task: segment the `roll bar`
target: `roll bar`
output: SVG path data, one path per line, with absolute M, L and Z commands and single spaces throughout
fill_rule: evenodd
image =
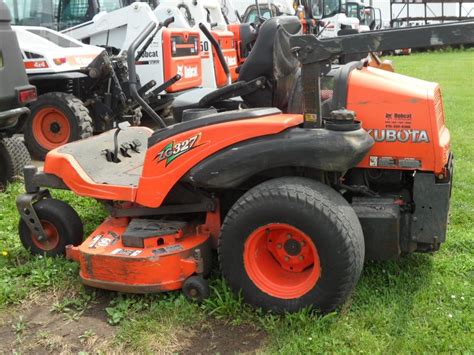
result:
M 166 27 L 174 21 L 174 16 L 161 23 L 150 22 L 145 28 L 130 45 L 127 51 L 127 62 L 129 74 L 129 87 L 131 95 L 143 109 L 161 128 L 165 128 L 166 124 L 162 118 L 152 109 L 139 93 L 137 88 L 138 82 L 136 70 L 136 63 L 141 57 L 152 42 L 156 34 L 161 28 Z M 145 44 L 135 57 L 135 53 L 140 46 L 148 38 Z
M 331 60 L 343 54 L 357 54 L 370 52 L 387 51 L 403 48 L 423 48 L 444 45 L 453 45 L 474 43 L 474 20 L 454 23 L 373 31 L 325 39 L 320 39 L 313 35 L 298 35 L 290 38 L 290 46 L 302 65 L 302 75 L 304 95 L 304 108 L 305 126 L 318 128 L 323 126 L 323 121 L 321 116 L 320 81 L 321 76 L 327 73 L 331 67 Z

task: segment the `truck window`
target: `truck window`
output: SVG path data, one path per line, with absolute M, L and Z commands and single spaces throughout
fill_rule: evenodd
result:
M 26 26 L 42 26 L 50 28 L 54 27 L 53 2 L 50 0 L 6 0 L 5 2 L 9 8 L 12 14 L 12 24 Z
M 128 6 L 128 1 L 126 0 L 99 0 L 99 3 L 100 11 L 104 11 L 109 12 Z
M 66 48 L 78 48 L 81 46 L 76 43 L 70 40 L 66 37 L 61 36 L 56 34 L 56 33 L 46 29 L 29 29 L 28 31 L 41 37 L 61 47 Z
M 91 20 L 95 14 L 94 7 L 92 1 L 88 0 L 65 0 L 61 1 L 61 5 L 59 8 L 59 29 L 61 30 L 75 26 Z
M 313 0 L 311 3 L 311 10 L 313 18 L 324 18 L 333 16 L 340 12 L 341 4 L 341 0 Z

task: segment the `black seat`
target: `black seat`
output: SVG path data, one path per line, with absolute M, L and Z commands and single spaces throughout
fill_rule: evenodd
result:
M 301 25 L 299 19 L 295 16 L 278 16 L 270 19 L 264 22 L 259 31 L 257 39 L 253 48 L 240 70 L 238 80 L 247 82 L 262 76 L 266 78 L 269 83 L 263 90 L 259 91 L 258 95 L 252 94 L 243 96 L 245 103 L 252 107 L 271 107 L 275 106 L 285 110 L 285 107 L 281 107 L 280 102 L 276 101 L 282 96 L 274 97 L 274 90 L 277 85 L 278 80 L 282 78 L 282 74 L 278 69 L 275 73 L 275 66 L 276 62 L 281 64 L 285 56 L 294 66 L 294 70 L 299 67 L 298 61 L 291 62 L 292 55 L 289 44 L 289 36 L 298 34 L 301 30 Z M 283 72 L 288 75 L 287 68 Z
M 202 88 L 193 90 L 177 97 L 173 103 L 173 115 L 176 121 L 180 122 L 183 110 L 193 108 L 203 107 L 204 102 L 206 107 L 210 104 L 218 109 L 233 109 L 240 106 L 247 107 L 276 107 L 284 111 L 288 110 L 288 97 L 299 69 L 299 63 L 290 51 L 289 38 L 301 31 L 301 24 L 296 16 L 281 16 L 267 20 L 261 27 L 254 47 L 240 69 L 238 81 L 230 86 L 219 89 Z M 265 82 L 264 88 L 252 89 L 259 78 L 263 78 Z M 241 95 L 242 101 L 229 99 L 228 93 L 233 91 L 237 94 L 233 97 Z M 242 83 L 249 83 L 251 87 L 244 89 Z M 224 96 L 227 100 L 220 100 L 220 96 Z

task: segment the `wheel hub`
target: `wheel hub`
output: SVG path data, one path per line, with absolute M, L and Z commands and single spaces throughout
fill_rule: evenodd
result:
M 59 234 L 55 226 L 51 223 L 47 221 L 42 220 L 41 223 L 46 236 L 42 237 L 33 234 L 32 239 L 33 243 L 42 250 L 47 251 L 54 249 L 59 243 Z
M 53 122 L 50 126 L 50 131 L 55 134 L 59 133 L 61 128 L 61 127 L 58 122 Z
M 35 139 L 40 146 L 47 150 L 51 150 L 69 142 L 72 133 L 71 130 L 72 128 L 65 114 L 61 111 L 53 107 L 44 107 L 36 112 L 36 114 L 32 120 L 32 132 Z
M 318 252 L 311 238 L 300 230 L 288 224 L 273 223 L 256 229 L 247 239 L 244 250 L 244 263 L 247 273 L 252 281 L 264 292 L 277 297 L 287 299 L 300 297 L 313 288 L 320 276 L 320 269 Z
M 284 245 L 284 248 L 286 252 L 289 256 L 296 256 L 300 254 L 301 252 L 301 244 L 297 241 L 294 239 L 290 239 L 286 241 Z

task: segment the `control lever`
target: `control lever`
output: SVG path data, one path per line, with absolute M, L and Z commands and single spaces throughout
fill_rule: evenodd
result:
M 176 75 L 165 82 L 152 91 L 143 97 L 146 100 L 152 96 L 156 96 L 157 95 L 168 88 L 181 79 L 181 75 L 178 74 Z
M 114 133 L 114 149 L 112 152 L 110 149 L 106 149 L 102 151 L 102 154 L 104 154 L 108 162 L 118 163 L 122 162 L 121 161 L 118 156 L 119 151 L 118 138 L 119 133 L 123 130 L 128 127 L 130 127 L 130 123 L 128 122 L 123 122 L 119 123 L 115 132 Z
M 143 85 L 138 91 L 139 95 L 142 96 L 151 89 L 157 84 L 155 80 L 150 80 L 147 84 Z

